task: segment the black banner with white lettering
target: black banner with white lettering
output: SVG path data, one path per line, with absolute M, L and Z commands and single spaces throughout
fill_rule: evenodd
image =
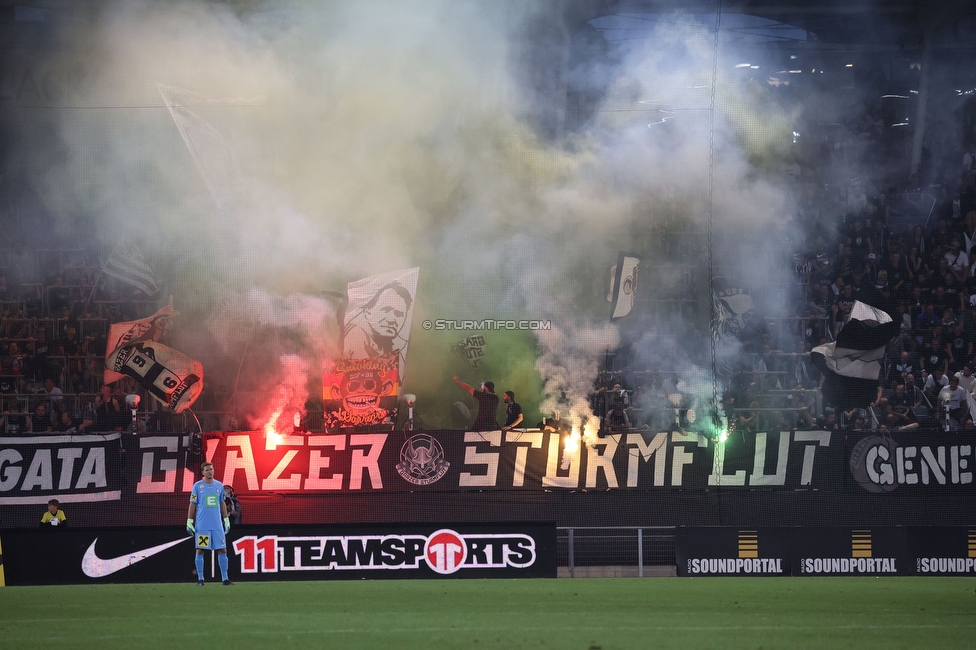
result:
M 973 478 L 976 471 L 976 438 L 971 434 L 950 433 L 896 434 L 884 435 L 849 436 L 844 439 L 845 455 L 850 469 L 844 475 L 853 490 L 861 489 L 871 493 L 881 494 L 895 491 L 910 492 L 972 493 L 974 487 Z
M 46 504 L 53 497 L 64 503 L 119 501 L 122 497 L 122 477 L 123 473 L 121 433 L 102 435 L 51 435 L 0 438 L 0 506 L 34 506 Z
M 676 530 L 675 551 L 676 555 L 677 575 L 683 577 L 710 576 L 789 576 L 791 572 L 790 549 L 790 528 L 682 527 Z
M 830 575 L 851 576 L 912 575 L 914 567 L 911 561 L 908 538 L 909 534 L 907 527 L 882 527 L 858 528 L 827 527 L 823 528 L 798 528 L 793 530 L 791 543 L 793 564 L 792 571 L 794 576 L 825 576 Z
M 206 458 L 215 464 L 217 480 L 233 485 L 239 494 L 258 493 L 414 492 L 477 489 L 532 490 L 767 488 L 848 491 L 861 494 L 938 490 L 974 494 L 976 436 L 952 434 L 896 434 L 885 437 L 822 431 L 791 431 L 735 435 L 722 445 L 715 445 L 701 436 L 664 432 L 633 432 L 597 438 L 569 453 L 560 435 L 546 431 L 472 432 L 448 431 L 402 432 L 398 431 L 328 435 L 287 435 L 271 439 L 259 432 L 216 434 L 206 441 Z M 196 475 L 185 471 L 185 438 L 160 436 L 129 439 L 126 446 L 137 446 L 140 458 L 137 493 L 188 491 Z
M 921 527 L 917 526 L 881 527 L 801 527 L 786 528 L 681 527 L 676 530 L 676 548 L 677 572 L 679 576 L 837 576 L 976 575 L 976 527 Z
M 233 581 L 436 578 L 521 578 L 556 577 L 556 529 L 552 524 L 460 524 L 429 526 L 387 524 L 348 526 L 248 526 L 231 529 L 227 537 L 228 577 Z M 175 526 L 163 529 L 108 529 L 96 531 L 61 528 L 0 532 L 5 582 L 11 586 L 91 583 L 196 582 L 192 538 Z M 221 579 L 213 552 L 205 552 L 204 581 Z
M 700 436 L 665 432 L 635 432 L 596 438 L 568 452 L 562 435 L 546 431 L 472 432 L 450 431 L 401 432 L 397 431 L 327 435 L 291 435 L 268 438 L 262 433 L 230 433 L 207 440 L 206 457 L 214 463 L 218 480 L 233 485 L 238 493 L 303 493 L 433 491 L 480 489 L 529 490 L 557 490 L 653 488 L 763 487 L 841 489 L 844 445 L 839 435 L 824 431 L 800 431 L 739 436 L 717 447 Z M 155 459 L 180 460 L 173 440 L 160 437 L 139 440 L 140 449 Z M 140 478 L 140 491 L 171 491 L 177 483 L 192 484 L 191 476 L 177 481 L 176 473 L 167 471 L 162 481 L 148 476 L 149 465 Z
M 963 528 L 947 527 L 912 528 L 909 541 L 915 575 L 928 576 L 976 575 L 976 526 Z
M 739 525 L 753 528 L 802 525 L 966 525 L 976 520 L 976 433 L 895 433 L 885 436 L 832 431 L 794 431 L 748 434 L 738 432 L 718 446 L 699 436 L 670 432 L 630 432 L 595 439 L 567 452 L 564 436 L 546 431 L 473 432 L 437 430 L 267 436 L 262 432 L 211 433 L 198 445 L 187 435 L 36 436 L 0 439 L 0 529 L 37 526 L 48 499 L 58 497 L 71 527 L 167 525 L 184 520 L 189 496 L 202 459 L 214 462 L 216 479 L 235 488 L 242 505 L 244 523 L 352 523 L 466 521 L 555 521 L 559 525 Z

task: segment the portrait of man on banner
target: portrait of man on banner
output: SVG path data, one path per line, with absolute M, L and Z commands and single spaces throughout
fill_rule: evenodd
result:
M 347 287 L 348 303 L 342 328 L 341 345 L 343 357 L 349 359 L 371 358 L 393 354 L 398 356 L 398 370 L 401 376 L 410 334 L 412 310 L 415 298 L 419 267 L 382 274 L 351 283 Z
M 405 363 L 420 268 L 411 268 L 373 276 L 347 284 L 347 306 L 342 316 L 340 346 L 342 356 L 323 376 L 323 395 L 326 405 L 326 421 L 329 428 L 387 425 L 395 424 L 399 394 L 405 371 Z

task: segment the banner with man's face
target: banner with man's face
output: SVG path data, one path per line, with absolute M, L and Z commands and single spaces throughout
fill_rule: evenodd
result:
M 340 344 L 342 356 L 323 376 L 323 395 L 326 405 L 326 422 L 334 428 L 391 424 L 395 422 L 398 398 L 405 371 L 405 362 L 420 268 L 411 268 L 377 275 L 350 283 L 347 287 L 348 303 L 344 316 Z
M 400 361 L 398 369 L 402 378 L 411 325 L 411 319 L 419 273 L 419 267 L 380 274 L 351 283 L 347 285 L 348 303 L 342 328 L 342 356 L 349 359 L 370 358 L 397 353 Z

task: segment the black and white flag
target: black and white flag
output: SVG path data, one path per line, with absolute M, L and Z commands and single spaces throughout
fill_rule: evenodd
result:
M 123 235 L 102 269 L 104 274 L 115 278 L 140 290 L 148 296 L 152 296 L 158 292 L 159 288 L 155 280 L 153 269 L 147 261 L 142 253 L 132 240 Z
M 638 282 L 640 258 L 630 254 L 620 253 L 618 257 L 618 263 L 611 268 L 610 291 L 606 299 L 612 303 L 611 314 L 611 321 L 628 315 L 634 306 Z
M 899 332 L 900 324 L 892 319 L 888 313 L 858 301 L 854 305 L 849 320 L 838 335 L 836 341 L 813 348 L 810 361 L 824 374 L 823 395 L 825 405 L 846 409 L 857 407 L 864 408 L 876 399 L 885 347 Z

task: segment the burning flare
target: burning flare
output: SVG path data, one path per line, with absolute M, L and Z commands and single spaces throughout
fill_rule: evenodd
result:
M 262 428 L 269 443 L 275 445 L 280 444 L 285 434 L 291 432 L 279 430 L 279 420 L 284 412 L 292 412 L 296 414 L 297 429 L 305 412 L 305 403 L 308 397 L 307 384 L 309 363 L 297 355 L 284 355 L 281 359 L 283 376 L 274 391 L 270 406 L 271 412 Z M 288 426 L 286 421 L 282 426 Z

